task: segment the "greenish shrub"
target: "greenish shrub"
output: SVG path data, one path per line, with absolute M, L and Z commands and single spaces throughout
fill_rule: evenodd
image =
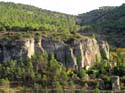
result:
M 7 87 L 11 86 L 10 85 L 10 83 L 8 79 L 0 79 L 0 86 Z
M 100 91 L 97 87 L 94 91 L 94 93 L 100 93 Z

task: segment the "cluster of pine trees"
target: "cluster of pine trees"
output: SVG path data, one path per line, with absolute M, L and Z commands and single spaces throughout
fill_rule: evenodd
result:
M 52 12 L 47 10 L 43 10 L 39 8 L 33 7 L 35 6 L 31 6 L 20 4 L 8 3 L 0 2 L 0 31 L 6 31 L 4 30 L 11 31 L 42 31 L 70 31 L 74 31 L 79 27 L 75 24 L 76 18 L 74 16 L 70 15 L 62 14 L 63 13 Z

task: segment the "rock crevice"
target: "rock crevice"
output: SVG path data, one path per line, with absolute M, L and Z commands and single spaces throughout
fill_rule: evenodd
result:
M 12 41 L 13 42 L 4 41 L 0 41 L 0 60 L 5 63 L 11 59 L 16 60 L 17 60 L 21 57 L 25 58 L 23 59 L 30 58 L 36 53 L 34 52 L 42 52 L 46 51 L 49 54 L 53 53 L 58 61 L 63 63 L 66 66 L 70 68 L 84 68 L 82 67 L 88 68 L 94 65 L 94 63 L 101 60 L 101 57 L 107 59 L 109 59 L 109 48 L 108 44 L 104 41 L 98 44 L 97 40 L 91 38 L 74 41 L 70 43 L 65 43 L 62 41 L 56 41 L 45 38 L 37 40 L 39 42 L 35 42 L 34 38 L 26 38 L 22 40 Z

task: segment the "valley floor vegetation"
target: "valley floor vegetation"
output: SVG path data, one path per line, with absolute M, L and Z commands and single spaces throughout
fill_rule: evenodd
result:
M 120 78 L 120 87 L 123 91 L 125 86 L 124 80 L 125 82 L 125 75 L 124 77 L 125 71 L 125 62 L 124 64 L 125 58 L 125 49 L 121 48 L 117 48 L 119 49 L 114 50 L 111 53 L 111 58 L 109 61 L 105 60 L 100 61 L 102 62 L 97 62 L 92 68 L 86 69 L 85 68 L 77 69 L 66 68 L 65 64 L 57 61 L 54 56 L 54 54 L 48 55 L 46 52 L 41 54 L 37 53 L 30 59 L 24 60 L 21 57 L 19 61 L 11 60 L 9 62 L 0 64 L 0 85 L 5 87 L 8 88 L 12 88 L 16 87 L 16 86 L 30 89 L 34 89 L 34 91 L 42 91 L 42 89 L 46 90 L 47 91 L 50 89 L 61 91 L 63 92 L 65 90 L 73 90 L 77 89 L 85 91 L 86 90 L 92 90 L 96 91 L 103 90 L 112 90 L 112 77 L 115 76 L 119 76 Z M 102 80 L 104 85 L 100 85 L 99 81 L 100 79 Z

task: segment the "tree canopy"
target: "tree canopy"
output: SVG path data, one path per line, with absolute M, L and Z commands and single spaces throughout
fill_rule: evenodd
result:
M 75 23 L 75 18 L 74 16 L 61 13 L 53 12 L 46 10 L 41 9 L 33 6 L 21 4 L 15 4 L 10 2 L 6 3 L 4 2 L 0 2 L 0 30 L 3 31 L 7 30 L 8 31 L 27 31 L 29 30 L 34 31 L 38 30 L 36 31 L 71 31 L 76 29 L 74 28 L 78 28 L 77 27 Z

